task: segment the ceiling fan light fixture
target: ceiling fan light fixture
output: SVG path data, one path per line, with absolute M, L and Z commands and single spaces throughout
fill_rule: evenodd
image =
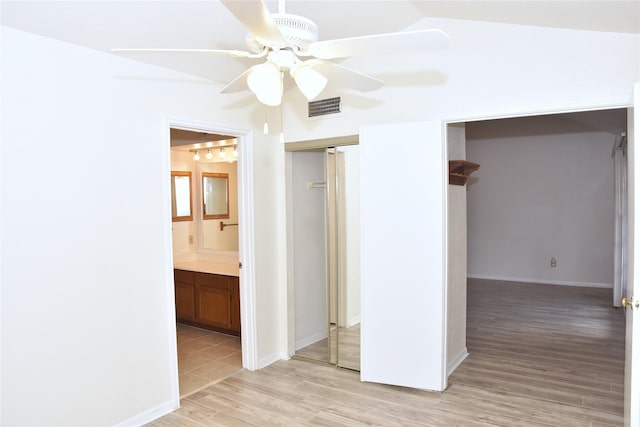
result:
M 269 61 L 262 64 L 257 65 L 252 68 L 247 78 L 247 84 L 252 92 L 254 93 L 260 102 L 266 105 L 273 106 L 280 105 L 282 97 L 283 87 L 281 71 L 275 63 Z
M 291 73 L 299 89 L 309 101 L 314 99 L 323 91 L 327 84 L 328 80 L 327 78 L 309 66 L 301 65 Z

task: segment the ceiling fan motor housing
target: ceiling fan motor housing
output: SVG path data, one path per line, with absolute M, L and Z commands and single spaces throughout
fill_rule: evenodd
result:
M 272 17 L 282 34 L 291 46 L 292 45 L 300 49 L 304 49 L 308 44 L 318 40 L 318 29 L 316 24 L 308 18 L 292 14 L 273 14 Z

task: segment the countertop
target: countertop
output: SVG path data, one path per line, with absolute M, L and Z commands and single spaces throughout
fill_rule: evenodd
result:
M 218 263 L 203 261 L 174 261 L 174 268 L 176 269 L 222 275 L 239 277 L 239 264 L 230 264 Z

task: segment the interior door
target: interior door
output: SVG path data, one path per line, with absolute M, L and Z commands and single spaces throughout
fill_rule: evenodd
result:
M 446 186 L 444 145 L 441 122 L 382 125 L 363 127 L 360 134 L 361 286 L 362 307 L 361 320 L 361 380 L 439 391 L 446 389 L 445 349 L 446 289 Z M 403 153 L 399 162 L 393 153 Z
M 628 210 L 629 222 L 628 226 L 629 232 L 629 245 L 628 256 L 630 261 L 628 265 L 629 272 L 628 276 L 626 297 L 628 303 L 626 309 L 626 344 L 625 367 L 625 426 L 640 426 L 640 292 L 635 293 L 635 271 L 640 272 L 640 251 L 636 250 L 634 243 L 637 239 L 640 243 L 640 209 L 635 209 L 635 200 L 640 200 L 640 182 L 636 178 L 636 165 L 640 165 L 640 151 L 634 146 L 638 138 L 635 124 L 640 123 L 640 82 L 634 86 L 634 108 L 629 110 L 628 123 L 628 153 L 629 189 Z
M 614 307 L 620 307 L 621 303 L 621 298 L 626 295 L 627 273 L 627 261 L 628 213 L 627 202 L 628 196 L 627 151 L 626 147 L 627 145 L 625 136 L 621 136 L 616 142 L 614 149 L 614 168 L 615 190 L 615 208 L 614 265 L 613 302 Z

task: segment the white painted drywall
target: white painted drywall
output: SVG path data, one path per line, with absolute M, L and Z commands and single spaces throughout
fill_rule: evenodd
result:
M 262 110 L 225 108 L 245 96 L 218 96 L 219 86 L 194 77 L 3 27 L 2 32 L 2 225 L 2 425 L 91 425 L 140 424 L 176 406 L 175 334 L 172 301 L 168 119 L 173 118 L 250 130 L 254 119 L 259 127 Z M 253 135 L 255 191 L 254 207 L 259 213 L 255 226 L 258 327 L 257 357 L 264 363 L 279 357 L 286 345 L 283 312 L 283 247 L 278 244 L 284 225 L 279 206 L 284 200 L 278 188 L 282 180 L 281 146 L 276 135 Z
M 428 18 L 408 29 L 440 28 L 450 35 L 448 49 L 421 54 L 390 55 L 385 63 L 362 55 L 344 60 L 339 64 L 381 78 L 386 84 L 379 90 L 363 93 L 336 86 L 329 86 L 319 97 L 341 96 L 342 113 L 319 118 L 306 118 L 306 100 L 295 91 L 288 91 L 284 117 L 287 142 L 357 134 L 360 127 L 367 124 L 415 121 L 441 117 L 449 120 L 543 112 L 585 107 L 630 104 L 633 84 L 640 74 L 639 59 L 640 36 L 636 34 L 609 33 L 481 22 Z
M 468 274 L 472 277 L 590 286 L 611 286 L 613 278 L 614 194 L 612 147 L 616 139 L 615 134 L 597 130 L 597 119 L 585 123 L 576 121 L 576 115 L 552 116 L 467 123 L 467 159 L 480 164 L 480 169 L 474 173 L 468 187 Z M 557 259 L 557 268 L 550 267 L 551 258 Z
M 447 370 L 449 375 L 468 355 L 466 344 L 467 283 L 467 213 L 466 186 L 448 185 L 448 205 L 447 209 L 448 221 L 447 227 L 448 235 L 447 316 Z M 448 160 L 466 160 L 466 154 L 465 123 L 461 124 L 451 124 L 447 126 L 447 150 Z
M 324 151 L 316 152 L 299 151 L 291 153 L 291 186 L 292 210 L 290 219 L 292 223 L 294 264 L 293 269 L 295 320 L 295 350 L 299 349 L 327 337 L 328 327 L 327 282 L 327 262 L 325 210 L 326 198 L 325 186 L 309 188 L 309 182 L 325 182 L 325 155 Z

